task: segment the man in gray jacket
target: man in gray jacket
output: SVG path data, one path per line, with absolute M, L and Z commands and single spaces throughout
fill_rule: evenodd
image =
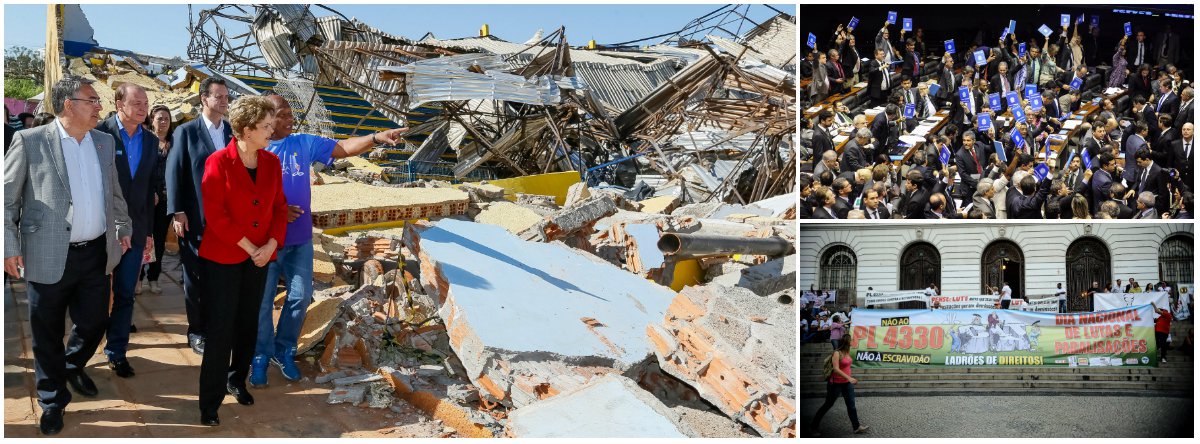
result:
M 100 98 L 87 79 L 71 76 L 56 83 L 50 92 L 51 103 L 58 114 L 55 123 L 18 132 L 4 160 L 5 230 L 5 270 L 10 276 L 26 278 L 38 401 L 43 411 L 40 421 L 41 433 L 51 435 L 61 431 L 63 410 L 72 399 L 64 381 L 77 393 L 93 398 L 99 391 L 83 369 L 105 335 L 109 308 L 110 274 L 131 243 L 131 223 L 116 173 L 113 137 L 95 128 L 101 108 Z M 74 325 L 64 351 L 65 315 L 69 310 Z

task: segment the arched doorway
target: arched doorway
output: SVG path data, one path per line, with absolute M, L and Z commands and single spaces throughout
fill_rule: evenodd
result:
M 915 290 L 927 288 L 930 283 L 935 283 L 940 287 L 940 271 L 941 267 L 940 254 L 934 246 L 927 242 L 916 242 L 909 245 L 902 253 L 899 271 L 900 280 L 898 290 Z M 899 302 L 899 308 L 926 308 L 925 303 L 919 301 Z
M 1092 287 L 1093 282 L 1099 283 L 1098 288 L 1103 288 L 1105 284 L 1111 280 L 1110 254 L 1106 245 L 1098 239 L 1093 237 L 1082 237 L 1071 243 L 1066 253 L 1066 270 L 1067 282 L 1064 284 L 1068 295 L 1067 309 L 1072 312 L 1089 311 L 1094 310 L 1094 302 L 1093 298 L 1081 296 L 1083 292 Z
M 836 306 L 849 306 L 856 297 L 857 259 L 852 249 L 844 245 L 836 245 L 828 248 L 822 255 L 820 265 L 820 277 L 818 283 L 820 290 L 836 290 Z
M 985 248 L 981 257 L 981 281 L 980 294 L 990 294 L 987 289 L 990 286 L 1001 289 L 1006 281 L 1013 291 L 1012 297 L 1015 299 L 1025 295 L 1024 282 L 1025 273 L 1023 255 L 1020 247 L 1011 241 L 1005 240 L 998 240 L 991 243 Z
M 1176 234 L 1167 238 L 1160 246 L 1159 253 L 1159 280 L 1169 283 L 1175 294 L 1178 294 L 1178 283 L 1194 283 L 1193 270 L 1193 241 L 1191 237 L 1180 234 Z M 1194 289 L 1188 289 L 1194 294 Z

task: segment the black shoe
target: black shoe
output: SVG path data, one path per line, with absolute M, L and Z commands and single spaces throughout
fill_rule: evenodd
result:
M 205 341 L 203 337 L 195 336 L 189 336 L 189 344 L 195 354 L 203 356 L 204 352 Z
M 220 421 L 216 410 L 209 412 L 201 411 L 201 424 L 208 426 L 220 426 Z
M 236 387 L 233 385 L 227 383 L 227 393 L 234 395 L 238 403 L 242 405 L 254 405 L 254 399 L 245 387 Z
M 92 379 L 86 375 L 82 369 L 79 370 L 67 372 L 66 379 L 73 391 L 87 397 L 94 397 L 98 395 L 98 390 Z
M 108 365 L 115 373 L 118 377 L 127 378 L 134 376 L 135 373 L 128 361 L 124 359 L 113 361 L 109 361 Z
M 130 333 L 137 333 L 138 329 L 137 329 L 136 325 L 131 324 L 130 327 Z
M 63 410 L 60 408 L 48 408 L 43 410 L 40 420 L 39 426 L 40 430 L 43 435 L 54 435 L 59 433 L 63 427 Z

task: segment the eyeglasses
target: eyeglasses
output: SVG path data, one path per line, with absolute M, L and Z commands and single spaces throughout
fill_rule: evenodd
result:
M 101 99 L 97 98 L 84 99 L 76 98 L 68 98 L 68 100 L 77 101 L 89 102 L 93 105 L 96 106 L 100 106 L 101 104 Z

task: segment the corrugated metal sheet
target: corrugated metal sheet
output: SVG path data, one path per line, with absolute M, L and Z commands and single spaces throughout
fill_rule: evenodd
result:
M 745 44 L 756 49 L 764 55 L 763 61 L 774 66 L 794 71 L 794 67 L 797 62 L 797 27 L 790 17 L 782 15 L 777 15 L 764 24 L 749 31 L 744 37 Z
M 683 148 L 688 151 L 728 150 L 746 152 L 753 146 L 758 136 L 754 133 L 748 133 L 726 140 L 733 132 L 717 129 L 705 129 L 683 133 L 673 138 L 670 143 Z
M 364 99 L 376 107 L 379 112 L 403 126 L 407 123 L 407 118 L 401 111 L 407 108 L 408 95 L 403 94 L 402 83 L 397 80 L 382 80 L 380 68 L 393 64 L 398 60 L 405 63 L 412 63 L 419 59 L 401 55 L 392 49 L 399 49 L 409 52 L 418 52 L 421 48 L 404 45 L 391 45 L 371 43 L 336 41 L 327 43 L 321 47 L 321 51 L 337 60 L 337 65 L 344 69 L 349 77 L 344 83 Z M 392 60 L 370 55 L 368 52 L 391 53 Z
M 425 60 L 401 66 L 390 66 L 378 68 L 382 71 L 408 74 L 405 83 L 407 93 L 410 97 L 408 106 L 414 108 L 428 102 L 474 100 L 497 100 L 547 106 L 561 104 L 561 92 L 557 84 L 546 75 L 528 79 L 524 77 L 499 71 L 508 67 L 498 54 L 466 54 L 456 56 Z M 473 67 L 482 68 L 483 73 L 468 71 Z

